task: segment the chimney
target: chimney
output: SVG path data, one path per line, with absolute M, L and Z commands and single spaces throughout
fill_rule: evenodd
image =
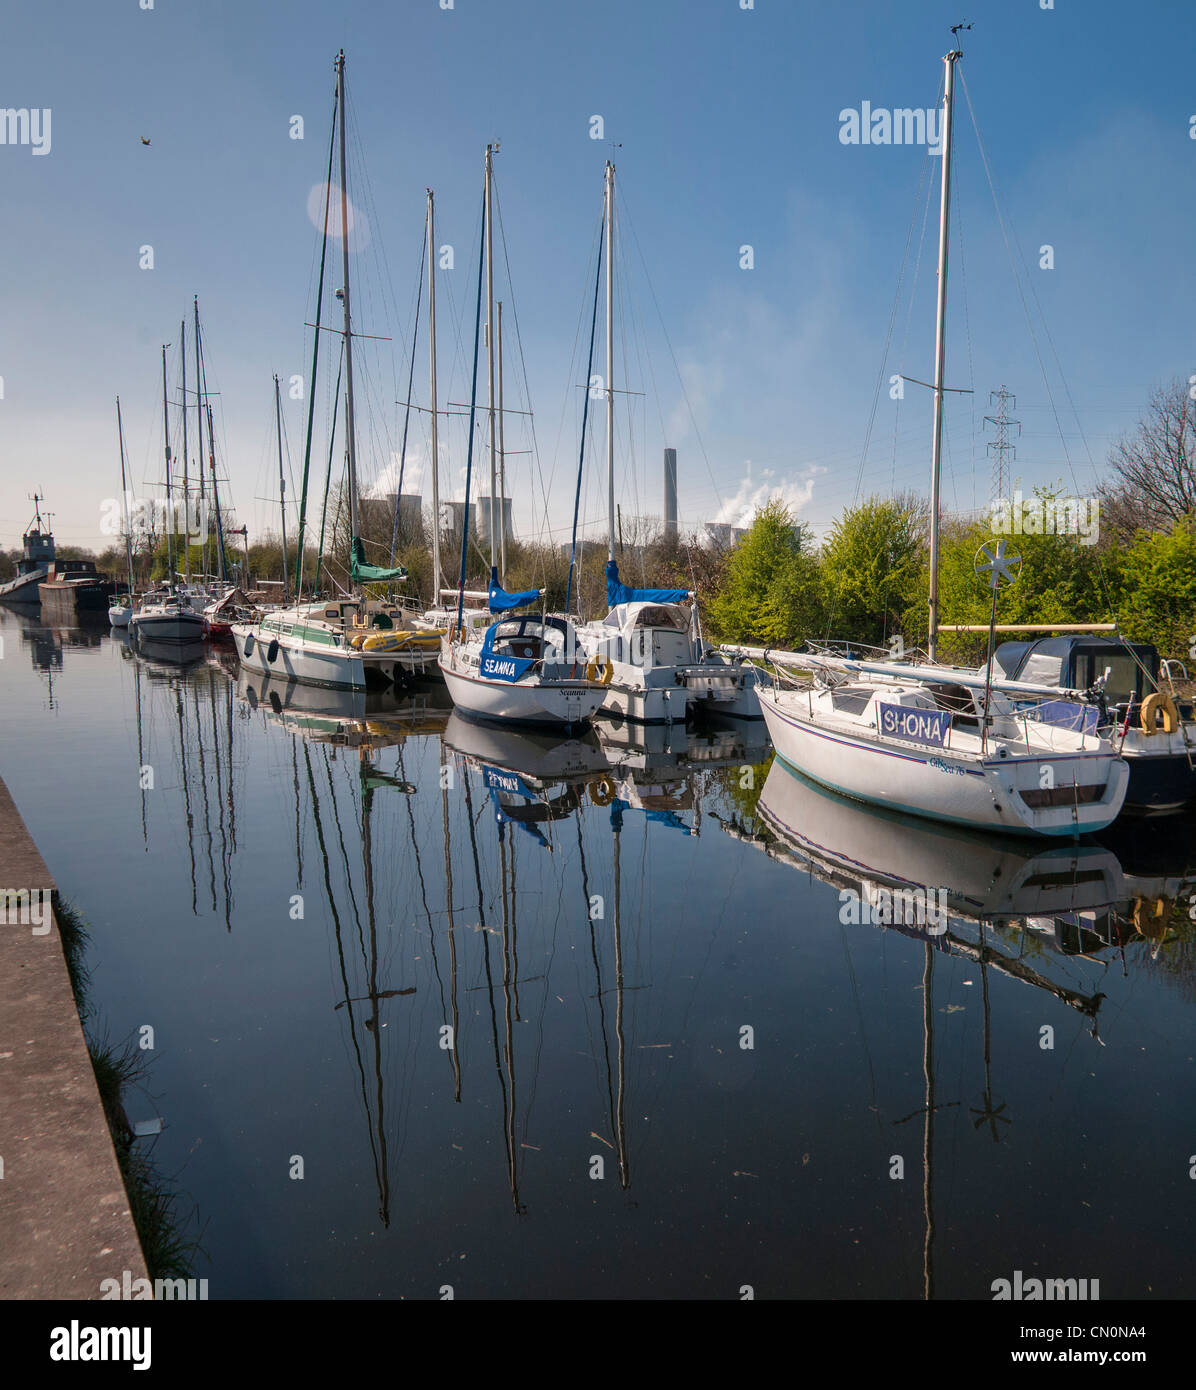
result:
M 664 448 L 664 529 L 666 538 L 676 538 L 678 526 L 677 513 L 677 469 L 676 450 L 672 448 Z

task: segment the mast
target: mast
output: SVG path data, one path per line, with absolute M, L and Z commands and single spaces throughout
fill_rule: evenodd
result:
M 119 395 L 116 400 L 118 423 L 118 434 L 120 445 L 122 492 L 124 510 L 126 549 L 128 569 L 130 602 L 132 602 L 134 587 L 131 530 L 129 516 L 125 453 Z
M 931 522 L 928 639 L 928 656 L 933 663 L 936 659 L 939 618 L 938 603 L 938 572 L 940 541 L 940 487 L 944 393 L 945 335 L 952 130 L 953 66 L 963 53 L 953 49 L 944 58 L 944 90 L 941 147 L 942 169 L 940 209 L 934 396 L 931 492 Z
M 440 523 L 438 469 L 439 462 L 438 443 L 435 277 L 434 192 L 427 190 L 427 221 L 430 355 L 431 471 L 433 523 L 432 532 L 432 563 L 433 567 L 432 606 L 436 606 L 440 599 L 441 575 L 439 544 L 440 538 Z
M 316 395 L 316 385 L 320 343 L 331 189 L 332 168 L 335 149 L 337 118 L 337 103 L 334 99 L 333 119 L 331 126 L 320 259 L 320 268 L 316 296 L 315 330 L 313 336 L 312 362 L 308 394 L 308 410 L 304 456 L 304 467 L 298 519 L 295 600 L 297 604 L 301 597 L 309 474 Z M 339 382 L 335 396 L 339 396 Z M 320 564 L 317 558 L 317 573 Z
M 345 355 L 346 409 L 345 413 L 348 472 L 351 541 L 351 554 L 358 535 L 356 455 L 351 334 L 351 314 L 348 237 L 348 211 L 345 128 L 345 94 L 344 53 L 341 49 L 336 61 L 339 120 L 339 156 L 343 286 L 342 291 Z M 358 592 L 360 587 L 354 584 L 354 592 Z
M 485 156 L 485 211 L 486 243 L 486 289 L 487 301 L 486 324 L 486 340 L 488 359 L 488 403 L 490 458 L 490 563 L 493 568 L 495 561 L 494 511 L 497 476 L 496 455 L 494 313 L 493 274 L 492 197 L 492 163 L 493 145 L 487 144 Z
M 614 470 L 613 339 L 613 274 L 614 164 L 607 160 L 605 176 L 606 263 L 606 386 L 608 514 L 608 560 L 615 560 L 615 521 L 616 515 Z
M 497 370 L 498 376 L 498 490 L 500 541 L 500 578 L 502 583 L 506 583 L 505 486 L 504 411 L 502 341 L 502 302 L 498 301 L 496 308 Z
M 189 587 L 190 579 L 190 535 L 188 437 L 187 431 L 186 388 L 186 327 L 184 318 L 180 325 L 182 399 L 182 417 L 184 516 L 184 568 L 186 581 Z
M 174 521 L 171 504 L 172 491 L 171 486 L 171 452 L 169 440 L 169 425 L 167 405 L 167 376 L 166 353 L 169 345 L 162 345 L 162 356 L 163 411 L 165 451 L 165 483 L 167 507 L 166 512 L 167 557 L 168 561 L 168 583 L 173 584 L 175 576 L 174 551 Z
M 211 407 L 209 402 L 206 406 L 207 414 L 209 461 L 212 483 L 212 491 L 217 523 L 218 568 L 218 576 L 221 581 L 226 580 L 223 528 L 214 455 L 214 434 Z
M 203 418 L 202 395 L 200 372 L 200 335 L 198 305 L 197 295 L 193 298 L 194 312 L 194 331 L 196 351 L 196 391 L 197 413 L 197 447 L 199 458 L 199 489 L 201 500 L 205 499 L 205 489 L 203 463 Z M 205 529 L 205 548 L 206 546 L 206 527 Z
M 282 544 L 283 583 L 285 596 L 288 588 L 287 551 L 285 520 L 285 479 L 283 465 L 281 426 L 279 376 L 274 374 L 274 389 L 276 409 L 276 425 L 280 486 L 280 501 Z

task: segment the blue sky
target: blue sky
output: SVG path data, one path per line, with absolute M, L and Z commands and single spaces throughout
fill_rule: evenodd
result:
M 518 532 L 567 537 L 585 368 L 574 355 L 590 279 L 608 143 L 590 139 L 591 116 L 602 115 L 625 214 L 617 386 L 643 394 L 619 396 L 619 496 L 626 513 L 660 513 L 662 446 L 677 447 L 682 523 L 739 518 L 775 488 L 820 532 L 857 494 L 928 486 L 930 394 L 910 385 L 902 402 L 889 399 L 889 375 L 931 376 L 938 164 L 920 147 L 843 145 L 841 110 L 936 106 L 950 23 L 970 20 L 961 66 L 1019 257 L 1020 292 L 995 215 L 962 87 L 958 92 L 947 382 L 976 391 L 948 404 L 944 503 L 964 509 L 987 502 L 989 390 L 1007 384 L 1023 427 L 1013 471 L 1025 488 L 1060 477 L 1083 493 L 1102 466 L 1111 442 L 1135 422 L 1155 384 L 1196 373 L 1196 141 L 1188 136 L 1196 98 L 1184 8 L 1178 4 L 1016 0 L 905 4 L 716 0 L 469 0 L 381 3 L 299 0 L 63 0 L 7 6 L 0 106 L 52 110 L 50 154 L 2 146 L 4 252 L 0 264 L 0 545 L 17 545 L 34 485 L 46 491 L 60 542 L 99 545 L 102 505 L 120 481 L 113 398 L 121 395 L 135 488 L 145 492 L 161 477 L 160 344 L 176 374 L 180 319 L 199 294 L 221 472 L 251 532 L 276 523 L 272 374 L 307 373 L 318 235 L 306 208 L 324 173 L 336 49 L 346 48 L 354 155 L 349 184 L 369 226 L 352 261 L 356 329 L 393 340 L 362 346 L 359 451 L 364 489 L 376 484 L 400 438 L 427 186 L 437 190 L 438 242 L 454 246 L 455 268 L 439 278 L 441 400 L 465 401 L 483 146 L 500 138 L 496 172 L 510 282 L 502 270 L 508 406 L 535 410 L 535 457 L 526 417 L 512 415 L 505 443 Z M 868 453 L 861 458 L 911 219 L 916 227 Z M 465 424 L 454 417 L 442 432 L 442 494 L 459 495 Z M 604 527 L 600 419 L 586 473 L 583 513 L 592 531 Z M 292 475 L 300 468 L 304 405 L 285 401 Z M 410 479 L 428 457 L 424 416 L 409 436 Z M 329 378 L 317 383 L 317 454 L 326 438 Z M 418 349 L 414 398 L 427 400 L 425 325 Z M 918 189 L 927 175 L 935 183 L 924 243 Z M 1039 247 L 1051 245 L 1055 269 L 1039 269 Z M 305 139 L 287 135 L 294 114 L 304 116 Z M 143 244 L 154 247 L 154 269 L 138 268 Z M 1035 320 L 1037 350 L 1021 306 L 1024 292 Z M 740 246 L 753 247 L 754 269 L 740 269 Z M 1061 441 L 1039 353 L 1064 427 Z

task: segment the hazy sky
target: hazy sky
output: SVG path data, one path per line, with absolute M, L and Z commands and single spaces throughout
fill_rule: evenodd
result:
M 677 447 L 682 524 L 741 517 L 776 488 L 820 531 L 857 493 L 927 488 L 931 397 L 920 386 L 890 400 L 888 377 L 932 375 L 938 161 L 922 145 L 843 144 L 843 110 L 936 107 L 952 22 L 972 20 L 960 67 L 1009 224 L 1020 288 L 996 217 L 962 84 L 958 89 L 947 380 L 976 393 L 949 398 L 944 503 L 963 508 L 987 502 L 989 391 L 1007 384 L 1023 426 L 1013 471 L 1026 486 L 1059 478 L 1085 491 L 1105 455 L 1160 382 L 1196 374 L 1196 145 L 1190 7 L 1174 1 L 1055 0 L 819 4 L 801 0 L 537 0 L 188 0 L 8 0 L 0 108 L 50 109 L 49 147 L 0 146 L 4 247 L 0 263 L 0 546 L 17 545 L 35 485 L 46 492 L 60 543 L 99 544 L 103 500 L 119 491 L 114 396 L 121 396 L 135 490 L 157 487 L 162 474 L 161 344 L 170 343 L 171 394 L 177 402 L 179 323 L 199 294 L 221 474 L 252 531 L 278 522 L 272 374 L 307 376 L 319 235 L 308 207 L 324 177 L 337 48 L 346 48 L 352 149 L 349 186 L 362 217 L 351 238 L 355 329 L 392 340 L 361 345 L 358 410 L 362 489 L 377 485 L 401 439 L 427 187 L 437 190 L 438 244 L 453 246 L 454 268 L 439 275 L 440 403 L 467 401 L 484 144 L 502 140 L 496 163 L 508 407 L 535 410 L 535 456 L 526 416 L 510 415 L 506 443 L 517 531 L 565 540 L 574 488 L 594 250 L 606 157 L 616 159 L 622 227 L 616 379 L 618 395 L 618 495 L 626 513 L 660 513 L 662 446 Z M 597 402 L 582 507 L 591 529 L 604 527 L 602 404 Z M 455 416 L 442 429 L 442 495 L 460 495 L 466 426 Z M 292 479 L 299 481 L 306 403 L 283 397 Z M 323 486 L 332 377 L 317 382 L 316 477 Z M 406 489 L 428 459 L 427 416 L 412 418 Z M 427 403 L 426 321 L 416 356 L 414 399 Z M 881 371 L 884 378 L 861 481 L 861 454 Z M 339 256 L 330 265 L 325 322 L 340 280 Z M 323 362 L 334 370 L 338 339 L 325 334 Z M 902 285 L 887 362 L 883 352 L 900 279 Z

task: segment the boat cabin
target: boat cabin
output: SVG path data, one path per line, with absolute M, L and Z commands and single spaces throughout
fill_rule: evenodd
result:
M 1000 644 L 995 653 L 994 677 L 1081 691 L 1090 689 L 1100 678 L 1105 677 L 1105 697 L 1109 707 L 1141 701 L 1157 682 L 1159 667 L 1158 651 L 1152 644 L 1128 643 L 1115 638 L 1092 635 L 1069 635 Z
M 690 631 L 690 614 L 682 605 L 636 601 L 617 605 L 607 615 L 602 625 L 611 635 L 602 639 L 601 650 L 617 661 L 641 665 L 646 668 L 666 666 L 687 666 L 695 660 Z
M 528 615 L 523 617 L 501 620 L 492 624 L 486 631 L 482 652 L 483 656 L 513 657 L 522 660 L 540 660 L 549 656 L 560 660 L 568 645 L 575 645 L 567 620 L 553 616 Z

